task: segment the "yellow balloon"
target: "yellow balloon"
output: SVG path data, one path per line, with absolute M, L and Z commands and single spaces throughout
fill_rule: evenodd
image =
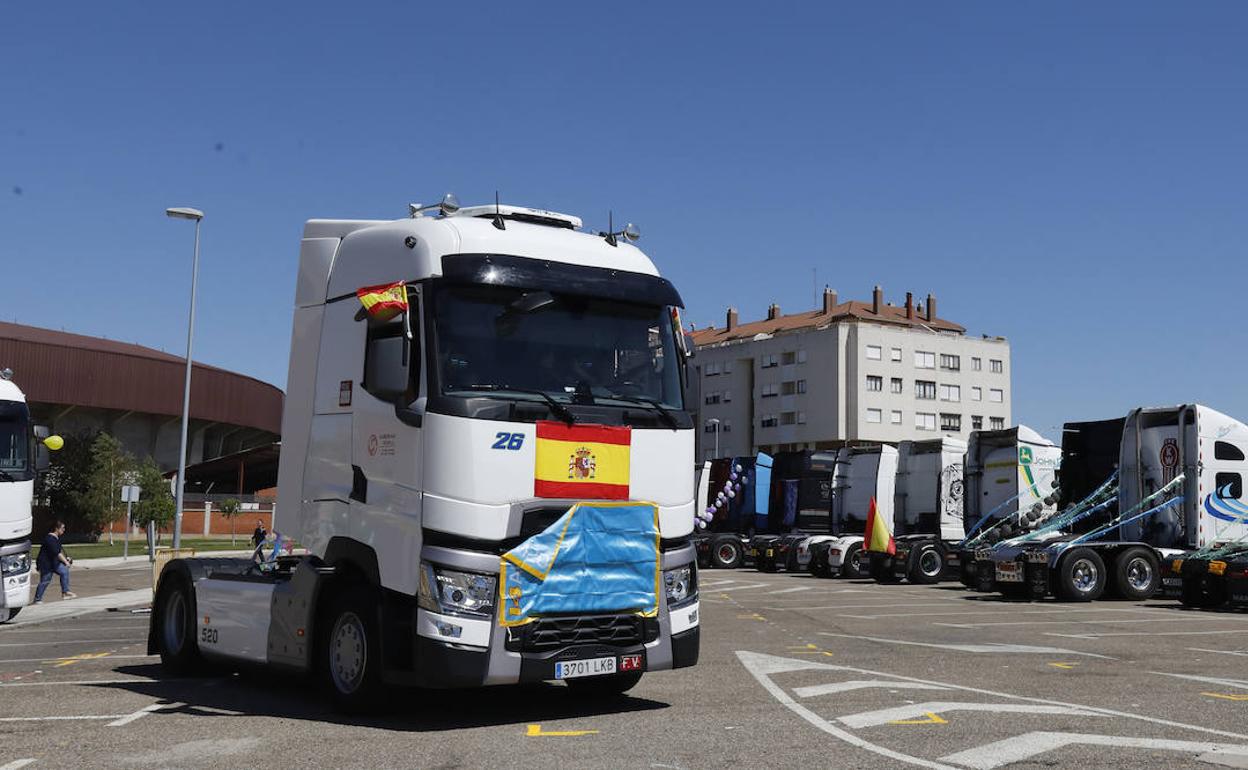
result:
M 58 435 L 53 435 L 43 440 L 44 445 L 49 449 L 53 451 L 58 451 L 64 447 L 64 439 Z

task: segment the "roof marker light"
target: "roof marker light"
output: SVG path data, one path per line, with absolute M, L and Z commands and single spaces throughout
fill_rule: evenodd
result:
M 449 216 L 454 214 L 460 210 L 461 206 L 456 196 L 452 193 L 448 192 L 438 204 L 432 204 L 422 205 L 413 203 L 409 204 L 409 217 L 414 218 L 421 216 L 424 211 L 434 208 L 437 208 L 443 216 Z

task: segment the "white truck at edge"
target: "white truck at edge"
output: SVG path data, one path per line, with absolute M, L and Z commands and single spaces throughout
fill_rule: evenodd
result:
M 175 559 L 160 577 L 148 645 L 174 671 L 202 657 L 321 672 L 340 708 L 365 708 L 379 686 L 469 687 L 555 679 L 556 661 L 642 654 L 645 672 L 694 665 L 698 654 L 698 606 L 693 546 L 693 425 L 683 404 L 686 356 L 677 325 L 680 296 L 643 253 L 623 239 L 584 232 L 577 217 L 523 207 L 454 208 L 395 221 L 309 220 L 300 254 L 274 528 L 308 548 L 310 557 L 283 557 L 264 572 L 245 560 Z M 498 624 L 499 555 L 552 524 L 576 501 L 535 497 L 535 423 L 570 418 L 582 423 L 631 427 L 630 499 L 654 502 L 658 509 L 663 581 L 657 617 L 592 615 L 551 618 L 516 628 Z M 355 291 L 398 281 L 405 281 L 412 311 L 384 324 L 366 319 Z M 590 693 L 615 694 L 636 684 L 640 672 L 567 680 Z
M 0 595 L 0 622 L 11 620 L 29 603 L 33 576 L 31 555 L 32 508 L 35 473 L 47 467 L 47 448 L 35 439 L 48 438 L 47 429 L 32 426 L 24 393 L 11 379 L 11 372 L 5 368 L 0 374 L 0 578 L 3 582 L 3 591 Z

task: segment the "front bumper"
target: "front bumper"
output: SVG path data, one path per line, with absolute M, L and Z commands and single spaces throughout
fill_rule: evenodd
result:
M 418 684 L 428 687 L 461 688 L 555 680 L 555 663 L 562 661 L 616 656 L 616 672 L 624 672 L 624 658 L 641 661 L 641 670 L 649 672 L 692 666 L 698 661 L 700 608 L 697 599 L 669 609 L 664 592 L 660 594 L 659 613 L 654 619 L 625 614 L 606 614 L 548 617 L 523 626 L 503 627 L 495 619 L 446 615 L 422 609 L 417 610 L 415 664 Z M 425 547 L 422 558 L 439 565 L 482 572 L 498 571 L 498 556 L 437 547 Z M 667 570 L 695 562 L 695 550 L 691 544 L 662 554 L 660 569 Z
M 32 563 L 24 572 L 0 575 L 0 583 L 4 589 L 0 593 L 0 608 L 18 608 L 28 606 L 34 572 Z M 0 556 L 9 556 L 15 554 L 30 553 L 31 545 L 29 541 L 21 541 L 0 546 Z

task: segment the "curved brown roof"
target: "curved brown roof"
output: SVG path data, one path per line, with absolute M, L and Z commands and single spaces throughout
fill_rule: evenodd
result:
M 174 416 L 180 416 L 186 359 L 139 345 L 0 321 L 0 368 L 8 367 L 14 370 L 14 379 L 31 402 L 80 406 Z M 194 419 L 260 429 L 279 435 L 284 395 L 280 389 L 256 379 L 196 362 L 193 367 L 190 412 Z

